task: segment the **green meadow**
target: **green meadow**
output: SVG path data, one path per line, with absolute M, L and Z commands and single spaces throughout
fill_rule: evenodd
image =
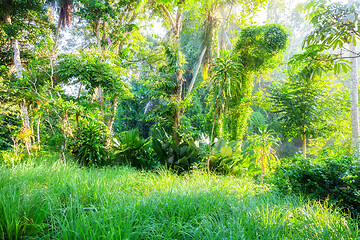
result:
M 20 164 L 12 167 L 0 166 L 0 239 L 359 239 L 359 229 L 355 222 L 328 204 L 307 200 L 298 196 L 290 195 L 285 196 L 277 193 L 272 186 L 255 184 L 254 180 L 229 176 L 219 176 L 200 171 L 195 171 L 179 176 L 165 169 L 148 172 L 142 172 L 126 167 L 84 168 L 74 164 L 57 161 L 44 161 L 40 163 Z

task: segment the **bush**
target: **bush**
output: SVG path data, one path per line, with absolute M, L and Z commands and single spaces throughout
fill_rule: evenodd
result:
M 221 174 L 228 175 L 232 174 L 237 176 L 246 175 L 254 175 L 259 173 L 259 170 L 256 165 L 256 161 L 252 161 L 252 160 L 248 155 L 241 151 L 238 142 L 234 142 L 227 143 L 224 139 L 220 139 L 213 144 L 212 151 L 209 164 L 210 170 Z M 205 156 L 207 157 L 208 151 Z
M 164 131 L 157 129 L 155 129 L 152 134 L 152 142 L 151 147 L 154 153 L 154 158 L 162 164 L 167 166 L 177 171 L 178 173 L 192 169 L 192 167 L 200 162 L 201 160 L 199 153 L 199 149 L 192 140 L 183 140 L 177 145 L 168 134 Z
M 337 158 L 330 158 L 318 160 L 309 160 L 301 158 L 296 158 L 292 159 L 291 163 L 277 169 L 273 176 L 273 182 L 281 192 L 286 193 L 292 192 L 305 194 L 310 197 L 322 200 L 328 200 L 332 203 L 349 210 L 353 216 L 360 216 L 360 178 L 359 165 L 353 162 L 351 157 L 342 156 Z
M 71 143 L 72 152 L 79 163 L 88 166 L 98 166 L 104 164 L 108 156 L 108 152 L 106 148 L 106 132 L 100 122 L 93 120 L 84 120 L 79 124 L 79 128 L 76 133 L 76 136 L 72 144 Z
M 0 164 L 11 166 L 13 166 L 18 163 L 22 162 L 26 157 L 25 153 L 22 152 L 24 151 L 14 150 L 0 150 Z
M 140 137 L 138 128 L 133 130 L 127 131 L 115 136 L 114 141 L 113 147 L 114 155 L 114 160 L 119 161 L 128 165 L 135 167 L 139 169 L 147 169 L 155 167 L 156 163 L 152 159 L 150 155 L 150 143 L 149 139 L 145 139 Z

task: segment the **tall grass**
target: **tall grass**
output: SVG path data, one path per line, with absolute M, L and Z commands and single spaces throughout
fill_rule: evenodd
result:
M 247 179 L 210 175 L 200 172 L 179 176 L 163 170 L 156 173 L 140 172 L 127 168 L 85 169 L 72 164 L 51 161 L 38 164 L 24 164 L 11 167 L 0 167 L 0 239 L 22 239 L 26 238 L 41 239 L 358 239 L 359 229 L 351 220 L 325 204 L 313 202 L 293 196 L 279 196 L 267 186 L 261 187 Z

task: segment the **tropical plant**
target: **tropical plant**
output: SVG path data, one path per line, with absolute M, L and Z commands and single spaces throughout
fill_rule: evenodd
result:
M 150 168 L 154 167 L 155 163 L 154 161 L 151 161 L 150 150 L 150 139 L 145 139 L 140 137 L 138 128 L 132 130 L 123 132 L 119 134 L 115 135 L 112 147 L 115 161 L 125 162 L 127 165 L 142 169 Z
M 152 134 L 152 148 L 154 152 L 154 158 L 164 165 L 174 169 L 179 173 L 184 171 L 189 170 L 197 163 L 201 161 L 199 154 L 199 149 L 192 140 L 183 140 L 179 144 L 173 141 L 171 137 L 163 130 L 155 129 Z
M 105 146 L 107 137 L 106 132 L 106 128 L 101 122 L 94 119 L 83 119 L 79 124 L 74 141 L 72 142 L 70 147 L 77 161 L 81 164 L 87 166 L 99 166 L 105 164 L 108 157 L 108 151 Z
M 272 88 L 270 97 L 274 105 L 274 111 L 281 115 L 280 120 L 282 123 L 282 131 L 285 136 L 294 137 L 301 137 L 302 141 L 302 150 L 304 158 L 306 158 L 306 147 L 308 138 L 317 136 L 322 131 L 329 129 L 329 124 L 324 120 L 330 118 L 326 113 L 322 111 L 322 99 L 324 94 L 323 89 L 322 75 L 329 69 L 329 57 L 319 53 L 317 49 L 308 48 L 306 52 L 294 56 L 289 62 L 292 66 L 292 70 L 288 72 L 289 78 L 281 84 L 275 83 Z
M 253 175 L 258 173 L 258 169 L 256 165 L 247 154 L 244 154 L 239 145 L 239 141 L 235 142 L 234 141 L 229 143 L 222 139 L 219 139 L 213 144 L 212 153 L 210 157 L 209 166 L 210 170 L 216 172 L 223 174 L 231 174 L 239 176 L 242 175 Z
M 237 77 L 240 73 L 242 65 L 234 60 L 233 55 L 229 52 L 223 51 L 221 53 L 221 57 L 217 58 L 211 69 L 212 79 L 212 94 L 211 96 L 212 100 L 211 102 L 213 107 L 212 111 L 213 115 L 212 127 L 211 132 L 211 142 L 215 136 L 221 136 L 226 135 L 224 127 L 226 124 L 222 122 L 224 118 L 221 118 L 222 114 L 228 106 L 228 103 L 234 94 L 238 91 L 240 91 L 240 88 L 235 88 L 234 85 L 238 86 L 236 82 L 238 81 Z M 218 123 L 218 128 L 216 134 L 215 131 L 216 123 Z
M 356 43 L 360 38 L 360 34 L 358 26 L 359 20 L 359 8 L 360 6 L 358 2 L 354 3 L 354 0 L 349 0 L 348 4 L 338 3 L 330 3 L 327 1 L 312 0 L 302 5 L 303 10 L 309 13 L 307 17 L 316 29 L 306 38 L 304 45 L 321 47 L 323 50 L 336 49 L 340 50 L 337 54 L 333 54 L 332 62 L 336 63 L 339 62 L 338 64 L 334 64 L 332 68 L 336 74 L 342 70 L 347 72 L 350 64 L 350 82 L 349 86 L 350 90 L 351 114 L 352 140 L 353 153 L 359 158 L 360 154 L 359 123 L 358 91 L 357 60 L 360 56 L 356 51 Z M 350 63 L 342 61 L 347 58 L 350 60 Z M 349 54 L 343 54 L 344 51 Z
M 249 147 L 253 151 L 255 156 L 256 156 L 257 162 L 261 167 L 261 184 L 263 183 L 263 179 L 265 174 L 270 171 L 274 170 L 276 166 L 280 165 L 280 161 L 276 155 L 276 151 L 271 147 L 279 141 L 279 139 L 273 136 L 274 132 L 268 129 L 267 125 L 261 125 L 259 128 L 259 134 L 255 134 L 249 137 L 250 144 Z

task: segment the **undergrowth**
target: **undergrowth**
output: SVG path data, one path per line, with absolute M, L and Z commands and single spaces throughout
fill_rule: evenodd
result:
M 20 164 L 12 167 L 0 167 L 0 239 L 23 239 L 27 238 L 40 239 L 358 239 L 359 231 L 351 219 L 341 214 L 331 206 L 317 202 L 312 202 L 292 195 L 278 196 L 268 185 L 261 186 L 254 184 L 252 180 L 232 177 L 211 175 L 197 171 L 180 176 L 173 174 L 165 169 L 154 172 L 142 172 L 126 167 L 117 167 L 97 169 L 91 168 L 82 168 L 76 165 L 57 161 L 39 163 Z

